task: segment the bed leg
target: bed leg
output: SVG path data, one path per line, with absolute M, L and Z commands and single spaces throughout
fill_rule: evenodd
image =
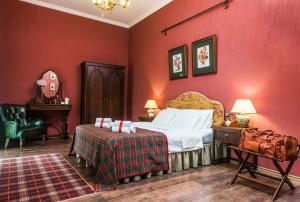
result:
M 125 184 L 128 184 L 130 182 L 130 178 L 125 178 L 124 181 Z
M 141 181 L 141 176 L 139 174 L 138 176 L 136 176 L 132 179 L 136 182 Z
M 149 172 L 146 176 L 146 179 L 150 179 L 152 175 L 151 171 L 150 174 Z
M 76 153 L 76 160 L 79 165 L 81 163 L 81 159 L 79 154 Z
M 163 171 L 158 171 L 157 174 L 159 176 L 163 176 Z

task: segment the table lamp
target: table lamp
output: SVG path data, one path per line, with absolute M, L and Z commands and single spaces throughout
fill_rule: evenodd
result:
M 149 117 L 154 117 L 154 109 L 157 109 L 158 107 L 155 100 L 147 100 L 146 105 L 145 103 L 145 108 L 149 109 L 147 111 Z
M 250 118 L 248 114 L 255 114 L 256 112 L 256 111 L 250 99 L 237 99 L 231 111 L 233 113 L 237 113 L 236 117 L 237 119 L 237 123 L 239 127 L 248 128 L 249 126 Z

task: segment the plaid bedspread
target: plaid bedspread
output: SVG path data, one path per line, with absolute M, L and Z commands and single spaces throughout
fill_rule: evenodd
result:
M 169 169 L 168 160 L 168 145 L 166 136 L 162 133 L 141 129 L 137 129 L 136 133 L 129 134 L 121 133 L 115 133 L 111 132 L 111 129 L 100 128 L 96 128 L 92 125 L 81 125 L 76 127 L 76 136 L 75 140 L 74 151 L 91 164 L 98 169 L 95 178 L 94 190 L 98 191 L 101 190 L 106 190 L 115 189 L 120 179 L 143 174 L 154 171 L 167 170 Z

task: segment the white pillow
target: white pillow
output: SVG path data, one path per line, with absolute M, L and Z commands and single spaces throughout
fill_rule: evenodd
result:
M 172 127 L 176 128 L 191 129 L 200 130 L 210 128 L 212 124 L 213 110 L 199 110 L 189 109 L 186 109 L 182 110 L 169 110 L 174 112 L 175 113 L 175 117 L 169 123 Z
M 168 125 L 172 120 L 175 116 L 176 115 L 172 112 L 174 111 L 168 110 L 161 110 L 158 114 L 154 119 L 152 122 L 153 124 L 160 125 Z
M 200 116 L 200 120 L 199 118 L 197 122 L 193 127 L 193 129 L 200 130 L 211 128 L 213 123 L 213 114 L 214 110 L 212 109 L 208 110 L 198 110 L 201 115 Z
M 180 116 L 180 115 L 183 110 L 181 109 L 172 108 L 168 107 L 166 110 L 173 114 L 173 117 L 168 124 L 172 125 L 173 121 L 177 118 L 176 117 Z
M 170 124 L 171 126 L 175 128 L 186 129 L 193 129 L 193 127 L 197 122 L 198 118 L 199 120 L 200 118 L 199 114 L 193 111 L 185 110 L 176 110 L 175 112 L 174 110 L 175 116 L 175 117 Z

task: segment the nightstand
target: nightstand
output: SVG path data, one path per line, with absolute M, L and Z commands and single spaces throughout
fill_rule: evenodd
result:
M 144 122 L 152 122 L 155 117 L 151 117 L 144 115 L 146 116 L 139 116 L 139 121 Z
M 246 128 L 233 127 L 221 126 L 213 126 L 213 136 L 214 134 L 213 141 L 213 152 L 212 150 L 213 157 L 212 162 L 215 163 L 215 148 L 214 150 L 215 142 L 217 141 L 225 143 L 228 147 L 230 145 L 234 146 L 238 146 L 242 130 Z M 227 157 L 226 161 L 230 161 L 232 159 L 231 156 L 231 149 L 227 147 Z M 253 163 L 255 166 L 256 168 L 257 164 L 257 158 L 255 157 L 253 157 Z

